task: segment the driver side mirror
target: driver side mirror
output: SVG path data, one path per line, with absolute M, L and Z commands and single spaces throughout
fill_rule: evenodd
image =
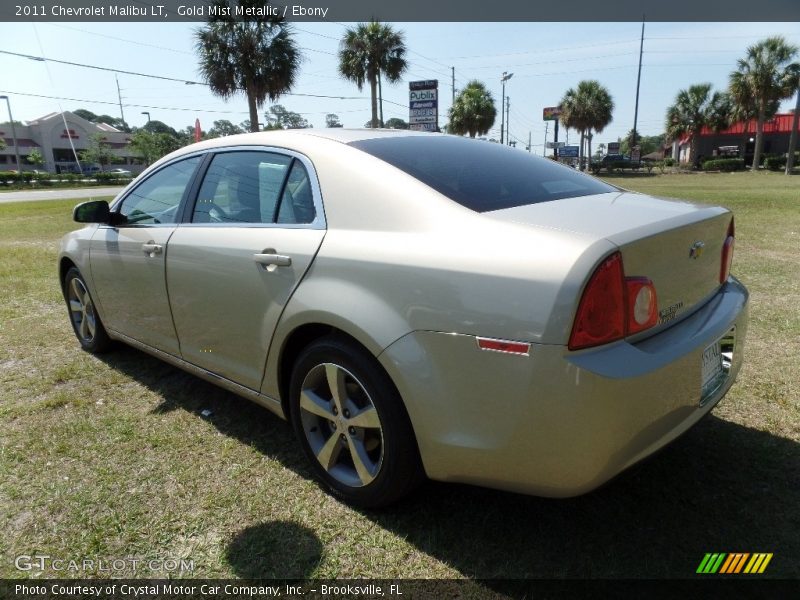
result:
M 91 201 L 82 203 L 76 206 L 73 211 L 73 221 L 80 223 L 109 223 L 110 217 L 110 210 L 108 202 L 103 200 Z

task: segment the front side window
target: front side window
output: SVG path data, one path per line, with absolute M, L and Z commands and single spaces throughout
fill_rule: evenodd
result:
M 188 184 L 201 160 L 200 155 L 167 165 L 146 179 L 123 199 L 119 212 L 124 218 L 121 224 L 138 225 L 165 224 L 176 223 L 178 219 L 178 209 Z

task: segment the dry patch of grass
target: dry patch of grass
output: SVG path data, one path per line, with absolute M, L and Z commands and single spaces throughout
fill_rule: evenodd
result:
M 546 500 L 463 486 L 429 483 L 408 501 L 383 512 L 355 511 L 324 494 L 314 483 L 287 424 L 262 409 L 125 346 L 100 358 L 81 352 L 71 330 L 56 279 L 56 240 L 69 229 L 72 200 L 0 205 L 0 411 L 0 532 L 0 577 L 20 577 L 12 557 L 39 552 L 63 559 L 95 558 L 192 559 L 195 571 L 171 575 L 201 577 L 633 577 L 691 577 L 705 551 L 775 552 L 768 575 L 799 576 L 800 482 L 799 287 L 800 179 L 768 174 L 736 174 L 613 179 L 642 191 L 728 205 L 736 211 L 737 245 L 734 268 L 752 292 L 751 321 L 745 366 L 735 387 L 713 415 L 661 454 L 590 495 L 572 500 Z M 140 570 L 117 574 L 159 577 L 168 573 Z M 466 593 L 480 597 L 491 591 L 476 585 Z

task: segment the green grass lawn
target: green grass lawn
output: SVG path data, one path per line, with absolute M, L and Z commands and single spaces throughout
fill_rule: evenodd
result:
M 40 553 L 63 559 L 180 558 L 194 561 L 193 577 L 405 577 L 424 578 L 609 577 L 691 577 L 706 552 L 773 552 L 767 576 L 800 577 L 800 223 L 800 178 L 768 173 L 611 177 L 613 183 L 648 193 L 722 204 L 735 210 L 737 239 L 733 270 L 751 290 L 751 323 L 744 367 L 737 384 L 712 415 L 669 448 L 595 492 L 576 499 L 550 500 L 464 486 L 428 483 L 406 502 L 380 512 L 354 510 L 325 495 L 316 485 L 287 424 L 260 408 L 126 346 L 98 358 L 78 350 L 55 276 L 58 238 L 75 225 L 69 220 L 74 201 L 0 204 L 0 528 L 0 577 L 29 576 L 13 568 L 15 555 Z M 116 574 L 159 577 L 166 573 L 141 570 Z M 476 583 L 473 594 L 480 596 L 486 591 Z

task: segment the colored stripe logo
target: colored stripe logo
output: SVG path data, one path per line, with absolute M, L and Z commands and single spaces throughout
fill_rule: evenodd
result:
M 773 553 L 706 553 L 696 571 L 699 574 L 763 574 L 767 566 L 773 557 Z

